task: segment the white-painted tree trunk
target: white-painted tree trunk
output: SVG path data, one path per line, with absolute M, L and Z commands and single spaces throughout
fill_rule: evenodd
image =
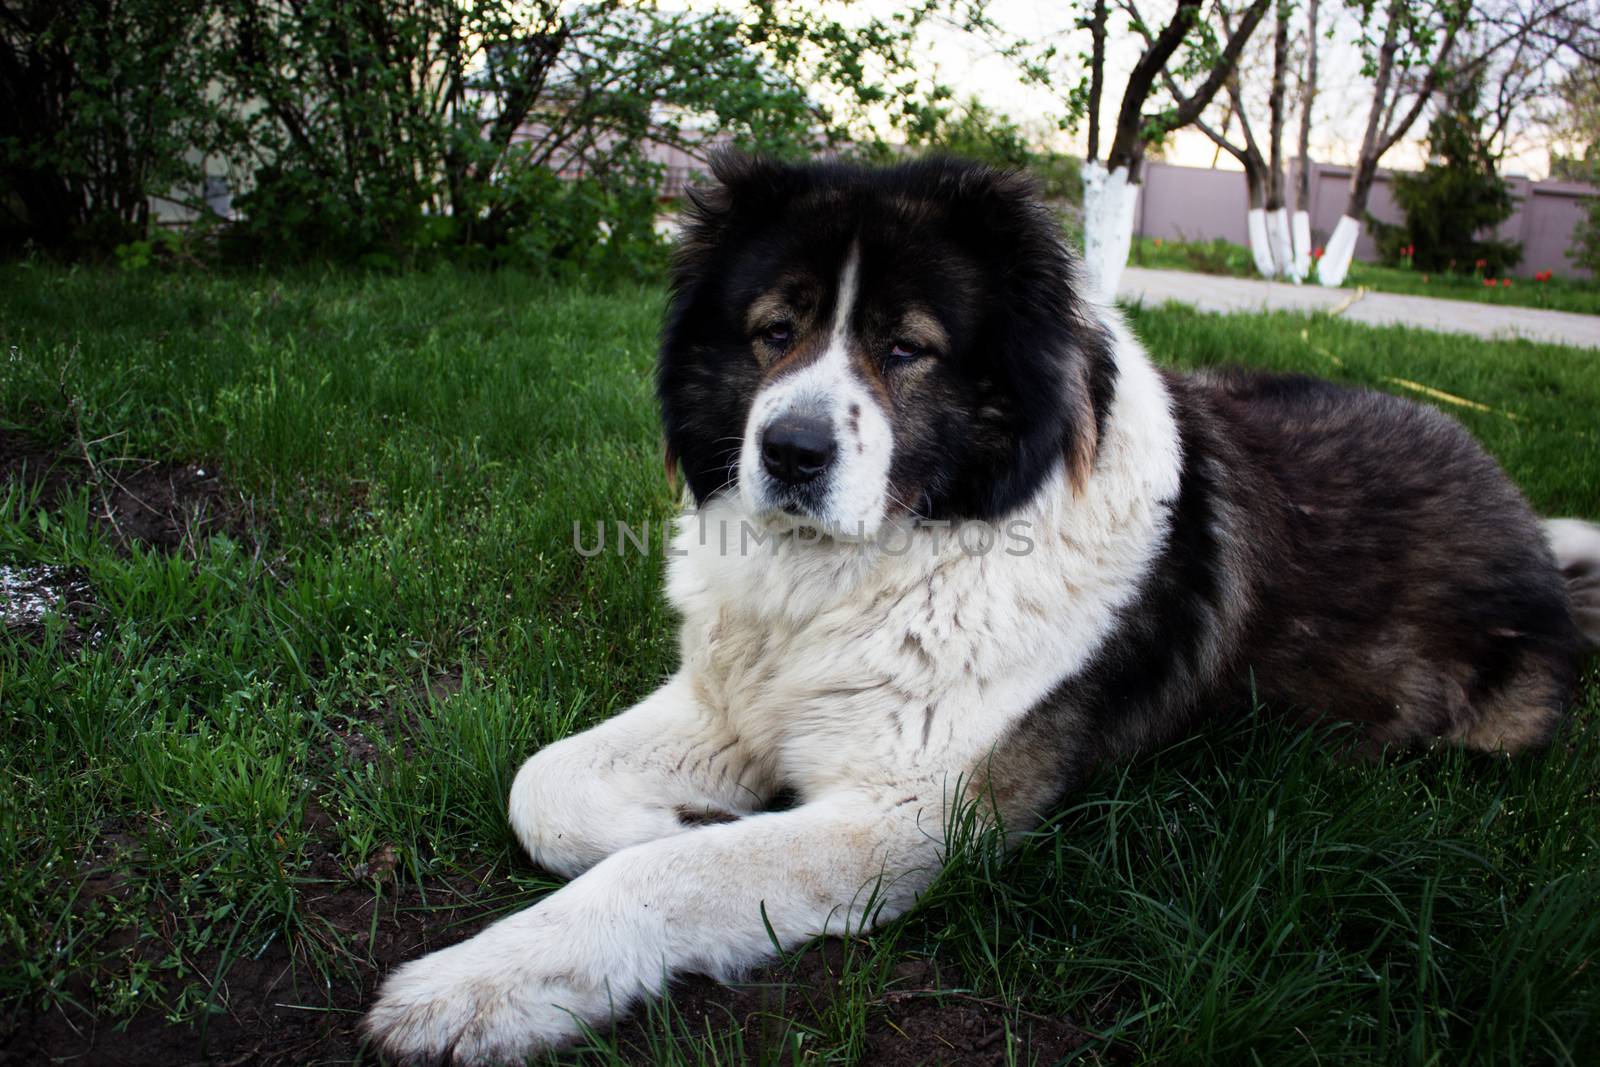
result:
M 1341 215 L 1318 264 L 1318 280 L 1323 286 L 1334 287 L 1341 286 L 1348 272 L 1360 231 L 1360 222 L 1346 215 Z
M 1279 276 L 1298 284 L 1304 276 L 1297 270 L 1290 228 L 1289 214 L 1286 208 L 1281 207 L 1267 213 L 1267 229 L 1273 260 Z
M 1257 271 L 1262 277 L 1271 278 L 1277 273 L 1269 240 L 1265 209 L 1252 207 L 1248 209 L 1247 216 L 1248 241 Z
M 1109 173 L 1098 161 L 1085 164 L 1082 170 L 1084 186 L 1084 262 L 1089 298 L 1105 304 L 1113 301 L 1130 252 L 1139 185 L 1129 181 L 1127 168 L 1119 167 Z
M 1312 256 L 1310 217 L 1309 211 L 1298 210 L 1293 214 L 1292 236 L 1294 267 L 1297 277 L 1302 280 L 1310 276 Z

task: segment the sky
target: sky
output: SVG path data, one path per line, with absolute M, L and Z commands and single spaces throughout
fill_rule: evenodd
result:
M 1074 137 L 1053 133 L 1062 105 L 1051 92 L 1022 84 L 1010 60 L 996 54 L 991 45 L 956 29 L 935 29 L 928 34 L 930 74 L 954 88 L 961 99 L 973 95 L 1043 137 L 1057 137 L 1061 148 L 1082 152 L 1085 143 L 1082 129 Z M 1370 82 L 1361 75 L 1361 56 L 1353 41 L 1355 21 L 1337 0 L 1322 0 L 1322 30 L 1334 29 L 1334 41 L 1323 40 L 1319 57 L 1319 89 L 1309 151 L 1314 160 L 1335 164 L 1352 164 L 1359 148 L 1370 100 Z M 1065 56 L 1088 50 L 1087 32 L 1070 30 L 1077 8 L 1064 0 L 991 0 L 985 10 L 1007 32 L 1033 41 L 1060 40 Z M 1271 70 L 1271 17 L 1257 29 L 1241 65 L 1248 99 L 1254 89 L 1262 102 L 1250 116 L 1254 132 L 1264 146 L 1266 135 L 1265 87 Z M 1112 129 L 1126 76 L 1142 50 L 1142 40 L 1125 29 L 1108 39 L 1107 88 L 1102 110 L 1102 131 Z M 1169 137 L 1164 159 L 1184 165 L 1237 168 L 1237 163 L 1198 130 L 1189 129 Z M 1419 167 L 1426 157 L 1422 141 L 1428 123 L 1425 117 L 1414 126 L 1410 138 L 1383 156 L 1384 167 Z M 1547 176 L 1548 153 L 1542 144 L 1509 154 L 1504 170 L 1507 175 Z M 1298 81 L 1291 77 L 1289 92 L 1295 103 L 1286 124 L 1285 135 L 1292 156 L 1299 126 Z M 1159 0 L 1143 0 L 1142 10 L 1152 21 L 1171 10 Z M 872 0 L 866 6 L 880 15 L 893 10 L 893 4 Z M 1296 18 L 1304 20 L 1304 4 L 1296 4 Z M 1057 59 L 1060 69 L 1070 70 L 1070 60 Z

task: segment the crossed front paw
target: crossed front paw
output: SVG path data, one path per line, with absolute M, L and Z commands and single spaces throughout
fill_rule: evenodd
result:
M 596 1001 L 605 1015 L 608 998 L 604 989 L 582 989 L 568 976 L 546 973 L 524 965 L 497 970 L 483 952 L 461 953 L 471 942 L 409 963 L 395 971 L 384 984 L 362 1027 L 375 1048 L 394 1063 L 408 1065 L 448 1064 L 469 1067 L 524 1063 L 529 1057 L 571 1042 L 581 1031 L 579 1019 L 596 1019 Z

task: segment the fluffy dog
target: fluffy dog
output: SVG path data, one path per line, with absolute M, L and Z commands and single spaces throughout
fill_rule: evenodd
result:
M 1156 369 L 1113 310 L 1084 302 L 1060 228 L 1020 177 L 946 159 L 875 170 L 839 165 L 791 167 L 727 156 L 695 204 L 677 254 L 657 378 L 670 461 L 680 464 L 697 507 L 678 524 L 667 592 L 682 619 L 678 673 L 631 711 L 534 754 L 512 785 L 509 820 L 535 862 L 574 880 L 529 909 L 390 975 L 365 1024 L 378 1046 L 401 1061 L 502 1063 L 561 1044 L 689 971 L 732 977 L 785 945 L 891 918 L 909 908 L 938 871 L 950 807 L 969 802 L 1015 829 L 1037 821 L 1095 765 L 1165 741 L 1260 698 L 1290 716 L 1352 719 L 1368 749 L 1445 741 L 1508 754 L 1546 742 L 1564 718 L 1584 643 L 1600 637 L 1600 529 L 1571 520 L 1545 530 L 1499 467 L 1458 424 L 1427 406 L 1305 378 L 1238 374 L 1184 376 Z M 798 798 L 787 810 L 768 810 L 781 790 Z

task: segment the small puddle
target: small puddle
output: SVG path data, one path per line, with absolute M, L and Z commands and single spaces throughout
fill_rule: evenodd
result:
M 69 583 L 66 574 L 61 569 L 47 565 L 25 567 L 0 563 L 0 622 L 9 627 L 38 625 L 63 597 Z
M 76 646 L 86 636 L 92 638 L 100 636 L 83 634 L 78 629 L 76 616 L 85 608 L 90 595 L 86 583 L 69 569 L 45 564 L 27 565 L 0 563 L 0 632 L 23 634 L 39 631 L 47 617 L 58 612 L 58 604 L 63 606 L 70 641 Z

